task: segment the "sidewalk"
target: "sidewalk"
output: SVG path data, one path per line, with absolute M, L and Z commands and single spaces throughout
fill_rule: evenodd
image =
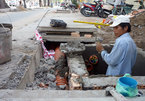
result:
M 11 11 L 11 9 L 10 8 L 6 8 L 4 9 L 0 9 L 0 13 L 3 13 Z
M 15 70 L 17 70 L 18 66 L 18 64 L 20 64 L 25 57 L 25 56 L 29 56 L 30 58 L 34 60 L 39 47 L 39 43 L 35 43 L 35 40 L 33 38 L 35 33 L 34 33 L 39 21 L 43 15 L 46 11 L 46 10 L 41 9 L 43 10 L 33 10 L 37 13 L 33 13 L 33 15 L 31 15 L 27 12 L 31 12 L 32 11 L 21 12 L 17 12 L 22 15 L 23 14 L 28 13 L 30 16 L 26 15 L 24 15 L 25 17 L 16 21 L 14 19 L 13 26 L 14 28 L 12 30 L 12 44 L 11 57 L 11 61 L 0 65 L 0 77 L 1 75 L 0 82 L 0 88 L 2 88 L 6 85 L 9 80 L 9 79 Z M 9 9 L 5 9 L 5 11 L 9 12 Z M 14 13 L 15 15 L 15 12 L 13 12 L 9 13 L 13 16 L 12 14 Z M 33 64 L 34 65 L 30 67 L 37 67 L 37 66 Z M 31 59 L 30 63 L 32 61 Z M 20 74 L 22 74 L 21 71 Z M 17 18 L 19 17 L 17 17 L 15 16 Z M 37 62 L 36 64 L 38 64 Z M 27 80 L 29 80 L 28 78 Z M 31 77 L 32 79 L 32 76 Z

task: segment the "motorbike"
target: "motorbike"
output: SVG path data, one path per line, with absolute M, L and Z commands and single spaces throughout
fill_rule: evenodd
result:
M 132 7 L 134 6 L 130 4 L 125 3 L 124 5 L 117 5 L 116 10 L 115 12 L 113 11 L 114 12 L 114 15 L 125 15 L 131 12 L 132 11 Z M 114 9 L 113 9 L 114 10 Z
M 117 5 L 115 13 L 114 10 L 115 9 L 113 5 L 109 4 L 105 4 L 102 6 L 100 6 L 101 4 L 98 6 L 100 7 L 98 13 L 99 17 L 105 18 L 109 17 L 107 16 L 111 14 L 118 15 L 124 15 L 130 13 L 132 10 L 133 5 L 125 3 L 124 5 Z
M 97 0 L 99 1 L 94 1 L 95 3 L 96 4 L 84 3 L 80 10 L 81 14 L 82 14 L 87 17 L 88 17 L 94 14 L 94 15 L 98 16 L 102 18 L 106 18 L 109 17 L 107 16 L 111 14 L 118 15 L 124 15 L 129 13 L 130 11 L 131 13 L 131 10 L 133 6 L 134 5 L 129 4 L 119 5 L 117 5 L 116 10 L 112 4 L 103 4 L 102 0 Z M 115 9 L 115 13 L 113 13 L 114 11 Z
M 97 15 L 98 14 L 97 9 L 97 7 L 99 3 L 98 1 L 94 1 L 95 3 L 96 4 L 87 3 L 83 3 L 83 5 L 80 10 L 81 14 L 87 17 L 90 17 L 92 15 Z
M 94 0 L 95 4 L 85 3 L 83 3 L 83 5 L 80 10 L 81 14 L 82 14 L 87 17 L 91 17 L 89 16 L 94 15 L 101 17 L 101 18 L 105 18 L 108 17 L 109 14 L 112 14 L 112 10 L 113 8 L 110 4 L 111 8 L 112 9 L 108 9 L 108 6 L 107 8 L 104 4 L 103 6 L 103 1 L 101 0 L 97 0 L 99 1 L 95 1 Z
M 109 4 L 105 4 L 104 6 L 103 4 L 102 10 L 100 15 L 104 18 L 107 18 L 108 16 L 108 15 L 112 14 L 113 6 Z
M 77 8 L 75 4 L 63 3 L 65 2 L 61 3 L 61 7 L 66 10 L 67 9 L 71 9 L 69 10 L 75 11 L 76 8 L 77 10 Z
M 103 4 L 99 2 L 98 1 L 97 12 L 99 17 L 103 18 L 107 18 L 108 16 L 108 15 L 112 14 L 113 6 L 109 4 Z

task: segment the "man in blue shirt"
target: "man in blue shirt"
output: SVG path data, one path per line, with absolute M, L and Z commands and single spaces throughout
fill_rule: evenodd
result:
M 96 43 L 96 50 L 101 53 L 101 55 L 104 61 L 108 64 L 108 68 L 106 74 L 107 75 L 114 75 L 112 76 L 119 75 L 125 75 L 123 74 L 127 73 L 131 74 L 132 67 L 133 67 L 136 61 L 136 57 L 137 53 L 136 46 L 133 40 L 129 34 L 129 33 L 131 30 L 130 20 L 128 16 L 121 15 L 116 18 L 115 17 L 113 24 L 109 26 L 114 28 L 113 29 L 116 39 L 114 46 L 109 54 L 107 51 L 105 51 L 101 43 Z

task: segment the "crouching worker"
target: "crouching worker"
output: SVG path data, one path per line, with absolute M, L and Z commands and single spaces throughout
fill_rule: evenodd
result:
M 131 74 L 132 67 L 133 67 L 136 61 L 136 57 L 137 53 L 136 45 L 131 37 L 129 33 L 131 30 L 130 20 L 129 17 L 123 15 L 119 15 L 121 16 L 116 17 L 112 25 L 109 26 L 112 27 L 113 27 L 113 31 L 116 37 L 116 40 L 114 46 L 109 54 L 106 50 L 105 51 L 101 43 L 96 43 L 96 50 L 101 53 L 101 56 L 106 63 L 108 64 L 108 68 L 106 74 L 107 75 L 113 75 L 111 76 L 120 75 L 125 75 L 123 74 L 127 73 Z

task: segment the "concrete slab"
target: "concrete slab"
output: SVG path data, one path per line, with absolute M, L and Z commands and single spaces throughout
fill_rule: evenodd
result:
M 113 98 L 109 97 L 110 98 L 99 97 L 97 98 L 36 98 L 32 99 L 24 98 L 11 98 L 1 99 L 1 101 L 97 101 L 95 100 L 100 101 L 115 101 Z
M 64 36 L 60 35 L 49 35 L 41 37 L 45 40 L 55 42 L 63 42 L 74 41 L 87 42 L 95 42 L 96 40 L 96 38 L 94 37 L 89 38 L 83 37 L 76 37 L 70 36 L 66 36 L 62 35 Z
M 100 87 L 105 87 L 109 85 L 111 86 L 115 86 L 117 81 L 119 77 L 105 77 L 101 76 L 103 77 L 99 76 L 95 75 L 97 76 L 92 77 L 88 78 L 90 77 L 82 77 L 83 79 L 84 84 L 84 88 L 88 89 L 86 88 Z M 141 85 L 145 85 L 145 81 L 144 83 L 145 79 L 144 76 L 132 76 L 132 78 L 133 78 L 137 81 L 139 86 Z
M 87 70 L 82 56 L 81 55 L 77 56 L 77 55 L 74 57 L 67 57 L 67 60 L 70 73 L 71 75 L 73 73 L 80 76 L 87 76 L 88 75 L 88 71 Z
M 113 97 L 109 96 L 111 97 L 107 97 L 103 94 L 105 94 L 105 90 L 96 90 L 80 91 L 76 90 L 71 91 L 55 90 L 0 90 L 0 92 L 4 92 L 2 93 L 0 93 L 0 97 L 1 101 L 35 101 L 33 100 L 38 101 L 44 101 L 48 100 L 53 101 L 115 101 Z M 142 97 L 138 97 L 128 98 L 127 96 L 128 101 L 143 101 L 145 100 L 145 96 L 140 96 Z

